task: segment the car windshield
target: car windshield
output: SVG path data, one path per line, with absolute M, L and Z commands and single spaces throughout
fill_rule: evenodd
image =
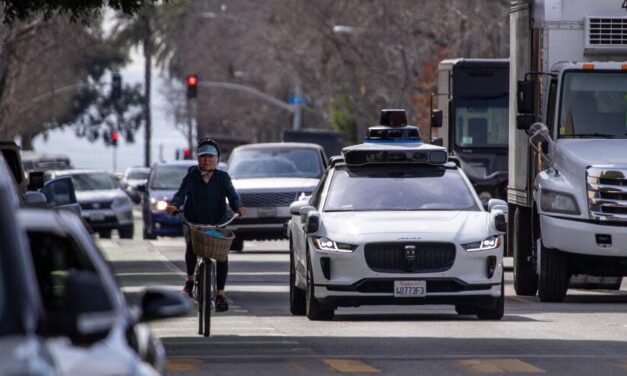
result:
M 179 166 L 159 166 L 155 168 L 154 176 L 150 184 L 150 188 L 155 189 L 171 190 L 175 190 L 179 188 L 181 184 L 183 179 L 187 173 L 190 167 L 189 165 L 181 165 Z
M 573 71 L 564 73 L 559 122 L 559 138 L 627 138 L 627 75 L 624 71 L 615 73 L 605 72 L 589 72 Z
M 231 177 L 235 179 L 258 178 L 285 177 L 318 178 L 321 176 L 323 169 L 320 153 L 316 150 L 311 148 L 292 148 L 280 147 L 278 148 L 266 148 L 235 150 L 231 155 L 228 166 L 228 171 Z
M 422 167 L 388 166 L 372 166 L 347 169 L 338 167 L 334 174 L 328 192 L 324 211 L 389 211 L 440 210 L 453 210 L 476 211 L 480 210 L 470 188 L 457 170 L 434 167 L 426 168 Z
M 456 146 L 464 148 L 505 148 L 508 144 L 508 97 L 491 99 L 469 99 L 463 98 L 455 101 L 455 142 Z
M 130 171 L 127 176 L 127 179 L 130 179 L 143 180 L 147 179 L 149 174 L 149 171 L 141 171 L 133 170 L 135 171 Z
M 79 174 L 74 174 L 70 175 L 72 179 L 73 184 L 76 191 L 108 190 L 117 188 L 116 184 L 109 174 L 105 173 L 81 173 Z

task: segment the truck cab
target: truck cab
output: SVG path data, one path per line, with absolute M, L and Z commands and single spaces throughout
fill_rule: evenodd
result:
M 564 299 L 569 287 L 589 287 L 620 288 L 622 277 L 627 275 L 627 133 L 627 41 L 627 15 L 619 2 L 606 0 L 591 2 L 558 0 L 546 1 L 522 1 L 512 0 L 510 16 L 510 91 L 517 94 L 510 97 L 510 136 L 508 201 L 510 214 L 509 245 L 514 255 L 514 286 L 518 295 L 539 295 L 542 301 L 558 302 Z
M 505 199 L 507 182 L 508 124 L 508 69 L 509 63 L 507 59 L 471 59 L 459 58 L 442 60 L 438 65 L 437 106 L 432 112 L 432 143 L 446 147 L 450 155 L 458 159 L 463 170 L 471 181 L 485 208 L 491 198 Z

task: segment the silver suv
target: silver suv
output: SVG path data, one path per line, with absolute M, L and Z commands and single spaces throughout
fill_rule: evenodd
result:
M 234 149 L 230 156 L 227 169 L 232 179 L 234 187 L 240 196 L 242 206 L 248 210 L 245 217 L 237 220 L 229 228 L 237 234 L 232 249 L 239 251 L 243 250 L 243 240 L 286 239 L 285 225 L 289 219 L 289 205 L 300 197 L 310 195 L 316 186 L 327 165 L 327 158 L 321 146 L 308 143 L 260 143 L 240 146 Z

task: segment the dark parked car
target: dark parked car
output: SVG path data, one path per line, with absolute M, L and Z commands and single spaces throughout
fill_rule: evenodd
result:
M 143 239 L 154 239 L 158 236 L 182 236 L 182 225 L 180 219 L 169 215 L 164 211 L 168 203 L 179 188 L 184 176 L 186 175 L 190 167 L 198 165 L 195 160 L 184 160 L 180 161 L 155 163 L 152 167 L 146 185 L 137 187 L 143 191 L 142 210 L 144 227 L 143 234 Z

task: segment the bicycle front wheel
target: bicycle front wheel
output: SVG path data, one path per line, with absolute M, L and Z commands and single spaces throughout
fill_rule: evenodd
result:
M 203 264 L 204 265 L 202 277 L 203 283 L 203 335 L 206 337 L 210 336 L 211 322 L 211 312 L 214 305 L 214 301 L 212 297 L 213 293 L 212 292 L 215 288 L 215 267 L 214 263 L 205 261 Z
M 206 307 L 206 298 L 204 278 L 205 274 L 206 264 L 200 261 L 197 264 L 195 279 L 195 297 L 198 304 L 198 334 L 204 334 L 204 314 Z

